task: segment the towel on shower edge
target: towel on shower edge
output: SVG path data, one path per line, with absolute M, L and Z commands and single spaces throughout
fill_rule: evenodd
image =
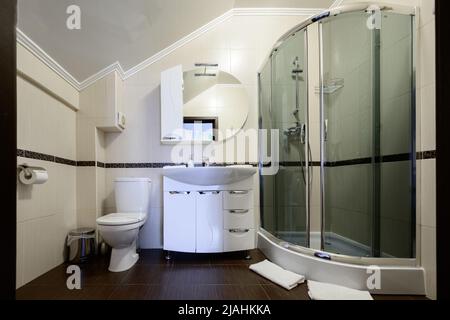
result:
M 273 263 L 267 260 L 248 266 L 251 270 L 257 273 L 271 281 L 288 290 L 295 288 L 299 284 L 304 283 L 306 277 L 284 269 Z
M 307 280 L 308 288 L 308 294 L 312 300 L 374 300 L 368 291 L 362 291 L 331 284 L 318 282 Z

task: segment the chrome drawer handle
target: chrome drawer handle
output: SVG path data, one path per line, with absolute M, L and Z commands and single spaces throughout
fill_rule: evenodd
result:
M 235 214 L 245 214 L 249 212 L 248 208 L 247 210 L 229 210 L 230 213 Z
M 220 191 L 199 191 L 200 196 L 201 195 L 212 194 L 216 195 L 220 194 Z
M 188 195 L 192 192 L 187 191 L 187 192 L 174 191 L 170 191 L 169 194 L 174 195 Z
M 248 191 L 230 191 L 229 193 L 233 195 L 237 195 L 248 194 Z
M 242 234 L 247 233 L 251 230 L 249 229 L 230 229 L 229 232 L 232 233 L 237 233 Z

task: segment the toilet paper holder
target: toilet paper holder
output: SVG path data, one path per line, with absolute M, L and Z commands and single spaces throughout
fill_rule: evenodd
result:
M 26 164 L 25 164 L 18 165 L 18 173 L 22 172 L 20 171 L 24 171 L 25 175 L 26 178 L 30 178 L 32 175 L 31 171 L 46 171 L 46 169 L 41 167 L 37 167 L 29 166 Z

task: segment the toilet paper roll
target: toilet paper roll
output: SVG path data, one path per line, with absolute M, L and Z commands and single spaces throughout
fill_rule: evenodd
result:
M 20 182 L 26 185 L 40 184 L 44 184 L 48 179 L 48 175 L 47 171 L 43 170 L 36 170 L 29 169 L 25 170 L 21 170 L 19 177 Z

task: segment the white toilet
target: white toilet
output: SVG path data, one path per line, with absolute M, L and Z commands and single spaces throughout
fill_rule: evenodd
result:
M 138 260 L 139 256 L 136 252 L 136 243 L 140 228 L 144 225 L 147 219 L 147 213 L 149 204 L 151 180 L 147 178 L 119 178 L 115 180 L 115 200 L 117 213 L 109 214 L 97 219 L 97 224 L 100 234 L 106 243 L 112 247 L 112 251 L 109 269 L 112 272 L 122 272 L 131 268 Z

